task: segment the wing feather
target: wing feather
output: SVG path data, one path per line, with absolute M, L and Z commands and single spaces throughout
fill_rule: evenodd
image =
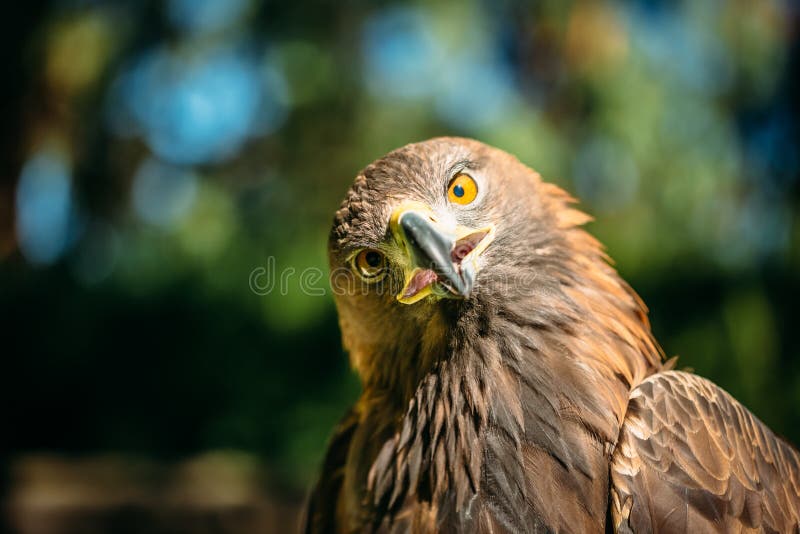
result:
M 753 531 L 800 532 L 800 458 L 797 451 L 770 431 L 767 427 L 727 393 L 709 381 L 692 374 L 676 371 L 667 371 L 650 377 L 632 391 L 629 406 L 617 445 L 612 456 L 611 476 L 612 482 L 611 508 L 615 527 L 619 532 L 748 532 Z
M 336 517 L 338 512 L 345 467 L 352 437 L 358 425 L 358 419 L 354 411 L 350 410 L 340 421 L 334 431 L 325 456 L 319 480 L 311 491 L 303 520 L 304 524 L 300 531 L 308 534 L 319 534 L 336 532 Z

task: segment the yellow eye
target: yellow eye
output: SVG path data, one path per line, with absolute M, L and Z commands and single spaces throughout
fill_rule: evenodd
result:
M 448 200 L 453 203 L 464 205 L 468 204 L 475 200 L 478 190 L 476 182 L 468 175 L 464 173 L 458 173 L 451 181 L 448 187 Z
M 355 257 L 353 261 L 354 267 L 361 277 L 368 281 L 373 282 L 382 278 L 386 271 L 387 266 L 385 256 L 379 251 L 372 249 L 363 249 Z

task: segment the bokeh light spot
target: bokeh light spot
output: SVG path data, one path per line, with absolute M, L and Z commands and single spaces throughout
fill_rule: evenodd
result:
M 265 76 L 249 54 L 236 49 L 224 49 L 187 57 L 161 47 L 141 57 L 137 63 L 123 74 L 116 88 L 123 94 L 112 99 L 124 109 L 111 108 L 111 124 L 120 126 L 119 133 L 130 135 L 131 127 L 127 119 L 133 119 L 137 133 L 144 137 L 151 149 L 163 159 L 176 164 L 191 164 L 215 162 L 232 157 L 253 134 L 274 131 L 285 119 L 286 99 L 284 95 L 285 83 L 279 73 L 272 68 Z
M 231 27 L 241 20 L 246 13 L 251 4 L 251 0 L 169 0 L 168 7 L 168 16 L 173 25 L 181 29 L 197 33 L 209 33 Z
M 147 159 L 141 165 L 135 175 L 133 186 L 133 205 L 136 212 L 144 221 L 161 226 L 171 226 L 180 221 L 192 206 L 195 199 L 197 187 L 197 177 L 190 171 L 166 164 L 153 159 Z
M 33 264 L 44 265 L 53 263 L 61 256 L 67 247 L 70 235 L 70 223 L 73 215 L 71 173 L 70 165 L 62 153 L 54 149 L 44 149 L 33 156 L 23 166 L 16 193 L 16 216 L 17 232 L 20 248 L 26 258 Z
M 498 125 L 502 119 L 512 114 L 514 109 L 518 109 L 519 103 L 510 71 L 506 66 L 496 61 L 489 61 L 466 54 L 453 60 L 445 80 L 443 91 L 436 100 L 436 110 L 440 117 L 448 123 L 469 132 L 473 132 L 477 129 Z
M 394 8 L 381 12 L 367 21 L 363 35 L 362 49 L 365 57 L 365 80 L 369 89 L 376 95 L 388 95 L 400 98 L 416 99 L 431 94 L 436 86 L 439 74 L 437 70 L 438 56 L 441 50 L 426 13 L 418 9 L 406 8 Z

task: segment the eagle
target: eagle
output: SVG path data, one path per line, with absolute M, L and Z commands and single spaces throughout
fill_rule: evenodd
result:
M 329 239 L 330 281 L 337 307 L 343 344 L 362 383 L 362 394 L 335 429 L 306 509 L 304 531 L 311 533 L 392 532 L 526 533 L 531 532 L 800 532 L 800 455 L 738 402 L 714 383 L 691 373 L 675 370 L 651 332 L 645 304 L 612 266 L 603 246 L 582 227 L 591 218 L 575 207 L 576 200 L 507 153 L 469 138 L 437 138 L 399 148 L 366 167 L 356 178 L 335 216 Z

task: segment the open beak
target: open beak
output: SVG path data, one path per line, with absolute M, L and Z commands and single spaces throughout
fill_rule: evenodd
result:
M 396 297 L 401 303 L 412 304 L 431 294 L 451 298 L 467 298 L 472 291 L 479 266 L 477 260 L 492 240 L 494 236 L 494 227 L 490 226 L 482 229 L 473 229 L 461 226 L 450 226 L 439 223 L 429 206 L 419 203 L 408 203 L 397 208 L 391 217 L 390 228 L 397 241 L 404 245 L 407 260 L 404 269 L 404 287 Z

